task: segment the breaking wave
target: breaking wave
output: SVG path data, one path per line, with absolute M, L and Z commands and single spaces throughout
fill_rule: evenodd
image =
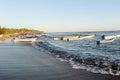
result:
M 116 75 L 120 75 L 120 60 L 111 60 L 109 57 L 99 56 L 92 55 L 88 53 L 88 54 L 83 53 L 79 54 L 74 54 L 68 53 L 68 52 L 63 50 L 62 48 L 58 47 L 57 47 L 46 42 L 36 42 L 37 46 L 44 48 L 44 49 L 49 51 L 49 53 L 50 51 L 52 55 L 56 56 L 56 58 L 62 61 L 66 61 L 69 62 L 70 65 L 75 69 L 87 69 L 85 70 L 90 71 L 96 73 L 107 74 Z
M 55 57 L 61 61 L 66 61 L 73 67 L 71 68 L 78 69 L 86 69 L 88 71 L 96 73 L 107 74 L 116 75 L 116 76 L 120 75 L 120 43 L 120 39 L 116 39 L 114 42 L 105 44 L 101 44 L 100 46 L 96 46 L 95 41 L 100 38 L 98 37 L 104 34 L 107 35 L 120 34 L 120 32 L 116 32 L 114 31 L 112 32 L 109 31 L 105 32 L 87 32 L 79 33 L 81 32 L 67 33 L 49 33 L 44 35 L 46 35 L 43 40 L 44 41 L 36 42 L 35 43 L 38 47 L 42 47 L 45 50 L 49 51 L 51 55 L 55 56 Z M 95 37 L 95 38 L 90 39 L 76 40 L 71 41 L 53 40 L 54 37 L 68 36 L 75 35 L 93 35 L 94 33 Z M 38 39 L 41 40 L 41 38 Z

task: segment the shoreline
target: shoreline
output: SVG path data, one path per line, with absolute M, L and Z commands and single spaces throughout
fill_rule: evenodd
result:
M 55 59 L 56 57 L 56 60 L 60 60 L 58 61 L 66 63 L 70 68 L 71 66 L 72 70 L 76 72 L 76 71 L 81 74 L 82 74 L 82 77 L 84 79 L 81 79 L 81 76 L 80 79 L 81 80 L 119 80 L 120 78 L 120 76 L 118 76 L 107 74 L 95 73 L 85 70 L 87 69 L 81 69 L 83 68 L 79 69 L 72 68 L 71 64 L 63 60 L 57 59 L 57 58 L 57 57 L 50 52 L 49 54 L 47 53 L 45 53 L 54 57 Z M 38 45 L 41 45 L 39 44 L 35 44 L 41 49 L 42 48 L 44 50 L 48 52 L 49 52 L 49 51 Z M 89 78 L 85 78 L 88 77 L 89 76 Z M 77 80 L 79 80 L 78 78 Z M 83 77 L 83 75 L 84 75 L 84 76 Z
M 4 40 L 12 38 L 10 34 L 4 34 L 2 35 L 4 36 L 0 37 L 0 41 L 4 41 Z
M 120 72 L 116 71 L 115 73 L 114 67 L 116 70 L 117 65 L 116 67 L 115 62 L 108 61 L 106 57 L 106 61 L 101 58 L 102 57 L 88 58 L 90 57 L 86 58 L 82 58 L 81 56 L 73 55 L 72 53 L 72 55 L 64 51 L 56 49 L 53 49 L 53 47 L 51 47 L 48 45 L 44 44 L 44 42 L 36 42 L 36 45 L 50 52 L 50 54 L 55 56 L 57 58 L 63 61 L 67 61 L 71 66 L 72 67 L 76 69 L 84 69 L 90 72 L 95 73 L 107 74 L 115 76 L 120 76 Z M 108 64 L 105 64 L 107 61 L 111 63 Z
M 75 69 L 74 69 L 66 62 L 62 62 L 51 55 L 49 51 L 42 49 L 44 48 L 38 47 L 38 49 L 37 49 L 29 43 L 14 43 L 14 45 L 11 41 L 10 39 L 8 44 L 8 42 L 3 44 L 1 44 L 0 49 L 1 49 L 0 52 L 1 53 L 0 56 L 0 80 L 20 80 L 18 79 L 27 80 L 120 80 L 120 77 L 117 77 L 109 75 L 105 75 L 96 73 L 92 73 L 85 70 L 79 69 L 81 70 Z M 4 46 L 5 45 L 7 46 Z

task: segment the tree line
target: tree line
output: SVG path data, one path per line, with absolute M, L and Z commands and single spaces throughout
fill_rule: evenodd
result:
M 21 34 L 40 34 L 45 32 L 37 30 L 32 29 L 22 28 L 18 29 L 12 28 L 0 27 L 0 34 L 12 34 L 16 33 Z

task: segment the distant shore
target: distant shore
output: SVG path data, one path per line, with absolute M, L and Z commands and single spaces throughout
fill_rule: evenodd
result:
M 3 34 L 1 38 L 0 36 L 0 41 L 3 41 L 10 38 L 12 37 L 8 34 Z

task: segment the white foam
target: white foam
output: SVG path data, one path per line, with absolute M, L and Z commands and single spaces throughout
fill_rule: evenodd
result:
M 61 58 L 57 58 L 57 57 L 55 58 L 63 62 L 63 61 L 67 61 Z
M 72 67 L 72 68 L 77 69 L 85 69 L 85 66 L 80 65 L 79 63 L 75 63 L 74 61 L 71 61 L 69 62 Z
M 119 76 L 120 76 L 120 71 L 119 71 L 114 75 Z
M 92 58 L 97 60 L 95 62 L 95 63 L 97 66 L 90 64 L 92 65 L 86 65 L 86 62 L 84 65 L 84 59 L 86 59 L 90 57 L 92 57 L 91 55 L 95 55 L 94 53 L 89 51 L 84 53 L 84 51 L 82 55 L 82 53 L 79 55 L 82 60 L 83 60 L 82 63 L 77 62 L 77 57 L 76 59 L 74 55 L 73 58 L 71 55 L 70 58 L 65 55 L 64 57 L 68 58 L 67 59 L 61 58 L 60 57 L 59 53 L 57 56 L 57 50 L 55 56 L 57 57 L 55 58 L 63 62 L 64 61 L 70 62 L 68 63 L 73 67 L 71 68 L 78 69 L 87 69 L 85 70 L 95 73 L 107 74 L 116 75 L 118 75 L 116 76 L 120 75 L 120 71 L 119 71 L 115 73 L 114 74 L 112 69 L 108 69 L 108 67 L 106 68 L 105 69 L 104 64 L 106 66 L 110 65 L 106 62 L 110 60 L 106 60 L 106 59 L 104 56 L 103 59 L 102 57 L 103 61 L 104 62 L 100 61 L 102 59 L 95 59 L 97 58 L 96 57 L 97 56 L 93 56 L 94 58 Z M 100 62 L 104 63 L 102 64 L 104 68 L 100 68 L 99 64 Z M 72 60 L 76 60 L 76 62 L 74 61 Z M 55 49 L 54 46 L 53 49 Z M 33 45 L 35 46 L 34 43 Z M 89 62 L 88 60 L 87 62 Z M 86 53 L 88 54 L 85 54 Z

